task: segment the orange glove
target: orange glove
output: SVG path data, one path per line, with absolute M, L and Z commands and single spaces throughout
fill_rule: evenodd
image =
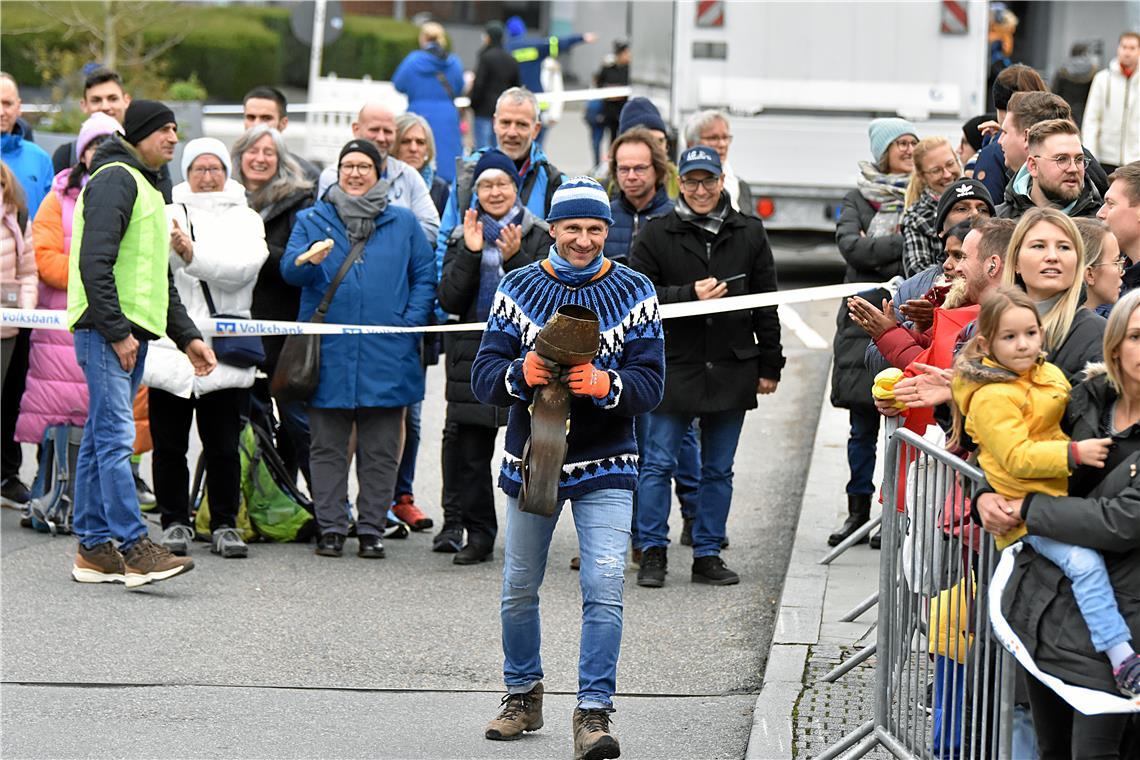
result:
M 608 372 L 599 369 L 591 364 L 582 364 L 569 367 L 565 374 L 565 382 L 573 394 L 581 396 L 589 396 L 599 399 L 605 398 L 610 392 L 611 382 Z
M 525 356 L 523 362 L 523 371 L 524 379 L 530 387 L 536 387 L 548 384 L 554 377 L 554 364 L 542 358 L 535 351 L 530 351 Z

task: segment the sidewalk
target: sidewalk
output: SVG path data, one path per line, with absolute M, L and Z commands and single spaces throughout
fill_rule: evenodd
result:
M 851 623 L 838 622 L 842 616 L 878 589 L 879 554 L 864 544 L 851 548 L 827 567 L 817 562 L 829 549 L 825 539 L 845 518 L 844 489 L 847 481 L 846 442 L 849 425 L 846 411 L 830 406 L 830 386 L 824 393 L 806 487 L 762 687 L 757 699 L 746 758 L 753 760 L 776 758 L 812 758 L 873 716 L 875 656 L 831 684 L 820 682 L 823 675 L 876 639 L 876 606 Z M 866 757 L 891 757 L 879 747 Z

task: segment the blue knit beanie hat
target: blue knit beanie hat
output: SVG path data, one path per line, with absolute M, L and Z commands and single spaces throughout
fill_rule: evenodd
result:
M 490 169 L 501 171 L 514 181 L 517 189 L 520 179 L 518 170 L 513 161 L 499 149 L 495 148 L 485 151 L 476 164 L 473 175 L 473 187 L 478 185 L 479 179 L 483 172 Z
M 590 218 L 601 219 L 609 225 L 613 224 L 609 199 L 603 187 L 595 179 L 588 177 L 580 176 L 567 179 L 553 193 L 550 210 L 546 218 L 547 222 L 576 218 Z
M 874 161 L 878 163 L 894 141 L 903 135 L 910 134 L 918 138 L 917 130 L 913 124 L 901 118 L 892 117 L 875 119 L 870 124 L 868 130 L 871 153 Z
M 630 99 L 622 108 L 619 119 L 619 135 L 631 128 L 638 126 L 667 133 L 668 130 L 658 110 L 650 100 L 644 97 L 636 97 Z

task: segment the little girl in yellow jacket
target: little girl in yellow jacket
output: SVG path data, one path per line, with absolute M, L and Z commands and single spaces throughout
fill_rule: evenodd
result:
M 1032 492 L 1056 496 L 1067 495 L 1069 474 L 1079 465 L 1103 467 L 1112 440 L 1097 438 L 1072 443 L 1061 428 L 1071 386 L 1060 369 L 1042 359 L 1043 330 L 1034 303 L 1019 289 L 1001 287 L 983 303 L 978 319 L 976 336 L 959 352 L 952 387 L 955 408 L 955 438 L 964 430 L 978 446 L 978 461 L 991 487 L 1006 499 L 1020 499 Z M 999 550 L 1020 540 L 1061 568 L 1072 584 L 1074 596 L 1089 629 L 1095 649 L 1106 654 L 1115 670 L 1134 654 L 1129 629 L 1118 609 L 1102 556 L 1095 550 L 1027 534 L 1024 524 L 996 539 Z

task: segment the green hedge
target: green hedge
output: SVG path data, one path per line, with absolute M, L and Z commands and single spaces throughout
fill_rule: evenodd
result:
M 164 55 L 165 77 L 170 80 L 188 79 L 195 74 L 213 101 L 235 102 L 250 88 L 259 84 L 281 84 L 304 87 L 308 79 L 309 47 L 300 44 L 293 36 L 289 24 L 289 9 L 239 5 L 221 6 L 182 5 L 174 16 L 153 24 L 145 33 L 146 44 L 156 44 L 181 30 L 191 30 L 183 40 Z M 384 17 L 348 16 L 340 38 L 325 50 L 323 70 L 351 78 L 367 74 L 378 80 L 388 79 L 404 56 L 418 45 L 416 26 Z M 68 29 L 32 4 L 5 2 L 0 34 L 1 66 L 20 82 L 42 83 L 34 63 L 37 48 L 57 54 L 82 52 L 81 40 L 68 36 Z M 17 32 L 36 28 L 35 35 Z

